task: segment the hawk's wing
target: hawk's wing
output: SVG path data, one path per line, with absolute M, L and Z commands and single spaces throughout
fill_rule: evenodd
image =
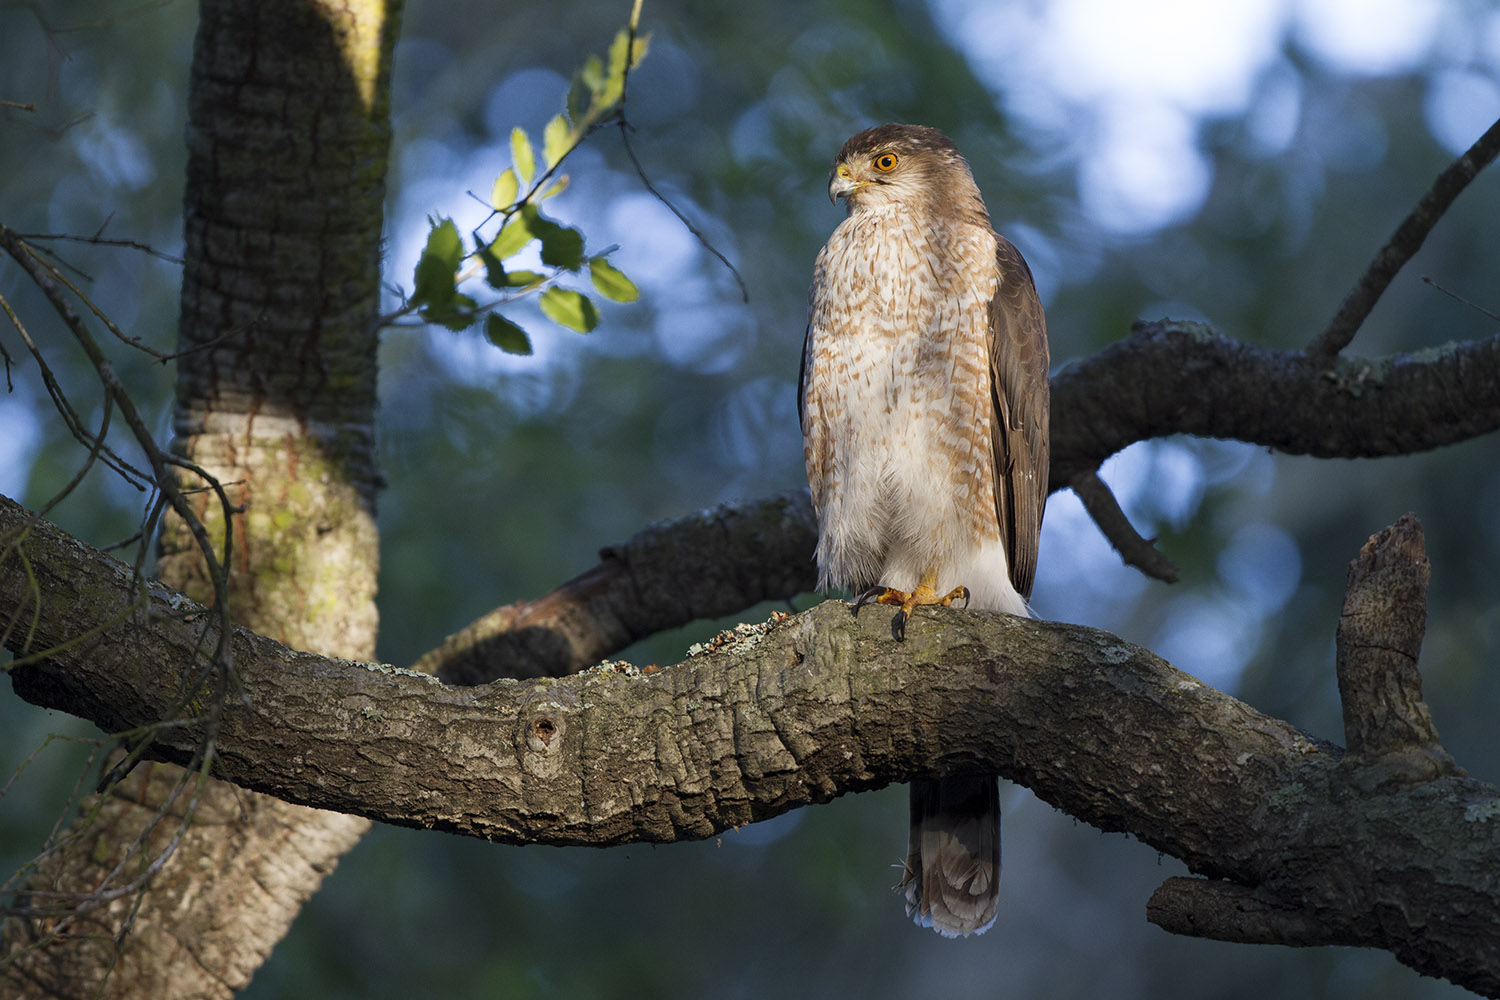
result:
M 804 338 L 799 366 L 796 393 L 796 402 L 799 419 L 799 426 L 803 433 L 807 432 L 804 395 L 808 377 L 809 353 L 811 337 L 811 321 L 809 321 Z
M 1043 312 L 1029 268 L 1017 248 L 998 235 L 999 284 L 989 309 L 989 347 L 993 406 L 992 441 L 997 480 L 996 497 L 997 514 L 1005 542 L 1011 581 L 1018 593 L 1029 599 L 1035 576 L 1040 529 L 1048 491 L 1049 467 L 1049 356 Z
M 813 345 L 812 323 L 810 319 L 804 339 L 797 386 L 797 404 L 800 428 L 803 436 L 803 454 L 810 492 L 815 511 L 820 511 L 826 498 L 825 493 L 826 478 L 829 474 L 833 459 L 830 453 L 831 443 L 826 432 L 827 399 L 815 400 L 818 404 L 816 410 L 824 418 L 810 422 L 807 394 L 819 392 L 820 387 L 812 381 Z M 827 393 L 828 386 L 821 386 L 822 392 Z

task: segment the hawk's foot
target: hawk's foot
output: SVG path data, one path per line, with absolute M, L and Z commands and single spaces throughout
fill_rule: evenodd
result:
M 917 606 L 950 606 L 957 600 L 962 599 L 966 608 L 970 599 L 970 590 L 965 586 L 958 586 L 942 596 L 935 591 L 936 573 L 927 573 L 912 592 L 905 592 L 885 587 L 873 587 L 859 595 L 853 603 L 852 611 L 856 616 L 860 608 L 869 603 L 899 606 L 899 610 L 892 621 L 892 635 L 898 641 L 904 641 L 906 623 Z

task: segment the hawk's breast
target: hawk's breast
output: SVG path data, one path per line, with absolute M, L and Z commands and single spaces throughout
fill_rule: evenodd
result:
M 988 228 L 968 222 L 923 220 L 906 211 L 856 211 L 837 228 L 818 257 L 813 285 L 804 382 L 805 458 L 820 522 L 819 565 L 823 585 L 859 588 L 879 583 L 909 590 L 926 565 L 940 569 L 971 560 L 976 550 L 999 538 L 995 499 L 995 473 L 990 430 L 994 418 L 989 366 L 989 304 L 997 289 L 996 239 Z

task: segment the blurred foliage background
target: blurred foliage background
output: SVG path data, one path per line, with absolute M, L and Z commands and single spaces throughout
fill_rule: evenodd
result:
M 1295 349 L 1316 335 L 1379 246 L 1440 170 L 1500 115 L 1500 9 L 1486 0 L 1241 0 L 1220 4 L 936 0 L 875 3 L 647 3 L 652 52 L 631 80 L 629 116 L 644 169 L 744 274 L 751 300 L 637 180 L 614 132 L 601 132 L 566 165 L 574 183 L 547 211 L 582 230 L 642 287 L 640 304 L 602 304 L 603 322 L 585 337 L 517 309 L 537 354 L 505 356 L 474 333 L 398 327 L 382 343 L 382 658 L 405 664 L 486 609 L 546 591 L 652 520 L 803 485 L 794 391 L 812 257 L 841 215 L 825 199 L 827 168 L 844 137 L 880 120 L 920 121 L 948 130 L 968 156 L 998 226 L 1028 255 L 1047 306 L 1055 367 L 1123 337 L 1134 317 L 1199 317 L 1250 343 Z M 1005 879 L 999 923 L 984 937 L 955 944 L 911 927 L 893 890 L 906 832 L 905 789 L 842 799 L 701 843 L 606 850 L 516 848 L 380 827 L 340 865 L 247 993 L 247 997 L 632 996 L 1438 997 L 1462 992 L 1408 971 L 1385 952 L 1225 945 L 1173 937 L 1144 923 L 1146 896 L 1182 865 L 1122 836 L 1104 836 L 1007 785 Z M 1112 629 L 1252 704 L 1324 738 L 1342 739 L 1331 655 L 1346 566 L 1366 537 L 1410 509 L 1425 523 L 1433 574 L 1423 668 L 1428 698 L 1447 746 L 1476 777 L 1500 781 L 1500 573 L 1500 443 L 1493 436 L 1429 454 L 1381 461 L 1313 461 L 1228 442 L 1171 439 L 1134 445 L 1103 470 L 1139 527 L 1184 568 L 1173 587 L 1123 569 L 1069 493 L 1051 498 L 1035 598 L 1040 615 Z M 0 218 L 22 232 L 103 235 L 179 252 L 187 69 L 196 9 L 185 1 L 0 4 L 0 99 L 36 105 L 0 111 Z M 578 0 L 499 6 L 408 0 L 395 68 L 386 280 L 406 289 L 432 213 L 472 224 L 507 154 L 512 125 L 540 132 L 585 54 L 603 50 L 629 5 Z M 1361 330 L 1351 353 L 1374 355 L 1493 335 L 1496 321 L 1422 283 L 1422 274 L 1491 310 L 1500 309 L 1500 175 L 1489 173 L 1467 191 Z M 0 491 L 37 507 L 68 479 L 81 460 L 27 361 L 0 397 Z M 164 349 L 173 344 L 179 267 L 131 249 L 58 245 L 120 327 Z M 82 747 L 51 742 L 0 799 L 0 860 L 13 872 L 40 843 L 81 770 Z M 130 535 L 143 497 L 96 473 L 53 516 L 96 545 Z M 13 268 L 0 266 L 0 292 L 28 317 L 79 409 L 98 408 L 93 378 Z M 93 736 L 86 725 L 0 697 L 0 782 L 52 734 Z M 171 371 L 120 347 L 114 361 L 167 437 Z M 703 623 L 627 652 L 635 661 L 669 663 L 722 623 Z

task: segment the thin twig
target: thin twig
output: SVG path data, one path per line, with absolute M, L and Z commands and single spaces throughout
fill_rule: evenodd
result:
M 1468 150 L 1437 177 L 1432 186 L 1376 255 L 1359 281 L 1346 297 L 1335 317 L 1307 349 L 1306 355 L 1317 364 L 1326 364 L 1351 342 L 1356 333 L 1396 274 L 1421 247 L 1430 231 L 1472 179 L 1500 153 L 1500 120 L 1497 120 Z
M 140 490 L 151 480 L 143 471 L 137 469 L 106 444 L 97 442 L 84 427 L 42 353 L 18 314 L 4 297 L 0 295 L 0 311 L 6 315 L 38 365 L 44 386 L 70 434 L 81 444 L 92 450 L 97 446 L 104 461 L 128 482 Z M 11 251 L 12 246 L 7 240 L 9 233 L 0 223 L 0 245 Z
M 1430 277 L 1425 275 L 1420 279 L 1426 284 L 1443 294 L 1495 321 L 1500 322 L 1500 315 L 1448 289 Z
M 749 303 L 748 287 L 739 271 L 675 205 L 652 184 L 631 145 L 628 133 L 634 128 L 622 114 L 618 123 L 623 146 L 633 165 L 643 185 L 649 193 L 662 203 L 699 242 L 702 246 L 722 263 L 733 276 L 740 289 L 742 302 Z
M 155 355 L 159 363 L 164 365 L 187 356 L 211 349 L 227 341 L 238 337 L 254 329 L 259 325 L 261 317 L 257 317 L 227 330 L 223 333 L 181 350 L 171 353 Z
M 1097 470 L 1087 470 L 1074 476 L 1069 484 L 1088 513 L 1127 565 L 1133 566 L 1149 576 L 1174 584 L 1178 578 L 1178 566 L 1154 547 L 1153 540 L 1147 540 L 1139 534 L 1124 513 L 1109 487 L 1097 474 Z
M 630 143 L 630 132 L 634 130 L 626 114 L 630 68 L 643 0 L 636 0 L 628 26 L 627 57 L 621 87 L 621 95 L 617 122 L 623 146 L 633 165 L 640 180 L 649 193 L 665 206 L 698 241 L 707 250 L 723 264 L 733 276 L 740 289 L 742 302 L 749 303 L 748 287 L 739 271 L 675 205 L 652 184 Z
M 166 355 L 146 345 L 140 338 L 127 336 L 82 290 L 65 276 L 57 265 L 51 262 L 34 248 L 30 248 L 34 258 L 48 270 L 54 279 L 67 287 L 104 325 L 118 340 L 148 354 L 158 361 L 165 361 Z
M 11 356 L 2 343 L 0 343 L 0 361 L 3 361 L 6 381 L 6 392 L 14 392 L 14 385 L 11 376 L 14 362 Z M 8 307 L 5 311 L 9 312 Z
M 149 245 L 138 241 L 126 239 L 104 239 L 97 235 L 91 236 L 80 236 L 72 234 L 52 234 L 24 233 L 17 236 L 32 243 L 50 240 L 77 242 L 91 245 L 132 249 L 156 258 L 179 266 L 184 263 L 183 258 L 157 250 Z
M 213 607 L 216 613 L 227 616 L 228 602 L 227 568 L 232 554 L 233 514 L 237 511 L 220 484 L 207 471 L 186 459 L 163 451 L 156 443 L 148 425 L 80 317 L 54 281 L 55 270 L 40 253 L 0 223 L 0 244 L 31 278 L 80 345 L 146 457 L 154 474 L 147 480 L 155 483 L 168 503 L 188 527 L 207 564 L 215 598 Z M 216 555 L 208 532 L 173 481 L 169 467 L 182 468 L 202 478 L 218 495 L 223 512 L 224 552 L 222 559 Z M 219 643 L 211 661 L 223 671 L 233 672 L 226 619 L 220 622 Z M 79 440 L 93 440 L 80 434 Z

